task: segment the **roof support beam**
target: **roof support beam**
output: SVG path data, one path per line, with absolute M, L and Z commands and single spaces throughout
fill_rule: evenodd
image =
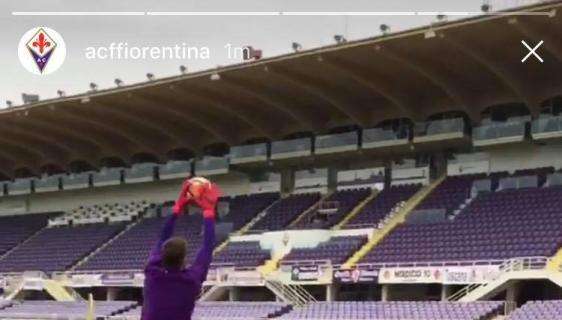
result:
M 366 126 L 368 115 L 360 111 L 348 101 L 344 101 L 341 97 L 334 95 L 333 88 L 328 84 L 321 80 L 314 79 L 313 77 L 278 67 L 268 66 L 269 73 L 273 74 L 287 81 L 292 83 L 297 87 L 309 94 L 312 94 L 320 100 L 324 101 L 329 105 L 333 107 L 350 120 L 350 124 L 355 124 L 363 126 Z
M 437 87 L 441 89 L 454 105 L 452 105 L 445 109 L 453 110 L 457 107 L 460 108 L 473 120 L 479 119 L 478 112 L 470 108 L 471 102 L 466 93 L 462 92 L 458 86 L 456 87 L 450 84 L 455 82 L 455 80 L 436 71 L 440 67 L 435 65 L 429 66 L 428 62 L 423 60 L 418 56 L 414 56 L 415 62 L 412 61 L 412 57 L 408 57 L 403 53 L 396 49 L 387 46 L 383 47 L 378 47 L 377 53 L 387 58 L 407 67 L 428 80 Z
M 193 119 L 184 119 L 183 115 L 178 116 L 178 113 L 171 113 L 168 109 L 156 104 L 154 101 L 137 95 L 129 94 L 124 102 L 119 103 L 119 108 L 125 108 L 130 111 L 126 113 L 136 113 L 150 114 L 151 122 L 153 127 L 160 128 L 159 131 L 163 131 L 175 138 L 168 140 L 158 148 L 158 152 L 163 154 L 174 148 L 186 148 L 201 152 L 206 141 L 204 141 L 205 133 L 209 131 L 202 129 L 197 125 L 186 126 L 186 122 L 193 124 Z M 113 102 L 108 101 L 104 104 L 111 105 Z
M 183 86 L 174 85 L 171 89 L 174 92 L 179 96 L 192 100 L 196 103 L 207 106 L 215 109 L 219 112 L 223 113 L 229 117 L 237 119 L 242 122 L 247 126 L 255 129 L 258 134 L 273 139 L 275 135 L 271 128 L 265 125 L 254 116 L 247 115 L 247 113 L 237 109 L 235 110 L 227 105 L 229 102 L 221 97 L 223 96 L 219 94 L 204 94 L 198 93 L 201 89 L 193 90 L 188 90 Z
M 13 179 L 14 177 L 14 172 L 13 163 L 12 161 L 7 159 L 8 158 L 4 158 L 2 154 L 0 154 L 0 174 L 4 175 L 6 178 Z
M 77 108 L 77 106 L 69 106 L 59 109 L 59 112 L 63 112 L 67 115 L 79 121 L 80 119 L 100 129 L 104 132 L 110 133 L 113 137 L 124 142 L 127 142 L 133 145 L 132 153 L 143 152 L 151 152 L 159 148 L 157 141 L 152 141 L 145 136 L 147 132 L 133 128 L 128 122 L 124 122 L 118 118 L 113 118 L 109 119 L 99 114 L 97 103 L 93 100 L 89 102 L 88 106 L 83 106 L 83 108 Z
M 88 117 L 78 116 L 64 111 L 65 108 L 57 108 L 57 112 L 49 114 L 53 123 L 63 123 L 67 130 L 71 130 L 76 134 L 80 134 L 83 136 L 93 136 L 96 141 L 98 141 L 101 148 L 101 154 L 96 155 L 96 162 L 106 157 L 119 157 L 126 163 L 130 163 L 130 155 L 135 149 L 143 149 L 139 141 L 134 141 L 125 136 L 117 129 L 102 123 L 90 120 Z
M 356 64 L 350 61 L 344 61 L 343 59 L 323 57 L 323 63 L 338 72 L 345 74 L 364 87 L 387 100 L 403 114 L 408 118 L 415 120 L 422 120 L 422 117 L 410 107 L 410 103 L 403 93 L 401 93 L 386 82 L 379 78 L 377 76 L 372 70 L 365 72 L 365 67 Z
M 301 125 L 309 131 L 314 131 L 320 129 L 319 125 L 317 120 L 304 113 L 297 108 L 289 106 L 284 102 L 277 102 L 281 100 L 279 96 L 275 95 L 273 99 L 269 94 L 262 94 L 266 90 L 261 90 L 252 85 L 241 85 L 241 79 L 230 79 L 227 74 L 221 78 L 222 84 L 232 87 L 234 90 L 242 92 L 248 96 L 252 97 L 260 101 L 266 105 L 287 114 L 290 118 Z
M 525 85 L 524 81 L 519 76 L 515 74 L 508 68 L 502 65 L 498 64 L 498 62 L 484 53 L 485 50 L 481 50 L 472 45 L 469 46 L 465 43 L 473 43 L 466 40 L 460 39 L 456 36 L 444 36 L 442 39 L 465 55 L 469 57 L 483 66 L 491 72 L 508 88 L 512 91 L 515 99 L 526 104 L 530 109 L 532 113 L 538 113 L 538 109 L 540 109 L 539 103 L 540 103 L 534 94 L 532 94 L 528 88 L 529 84 Z M 483 111 L 483 109 L 478 111 Z
M 146 129 L 147 130 L 146 134 L 154 139 L 161 146 L 169 144 L 177 145 L 183 143 L 184 135 L 180 135 L 174 130 L 166 130 L 158 124 L 154 123 L 153 117 L 144 117 L 131 108 L 128 111 L 120 110 L 128 104 L 124 103 L 118 106 L 114 106 L 102 101 L 99 99 L 93 99 L 92 102 L 97 105 L 99 109 L 103 109 L 103 116 L 107 116 L 106 113 L 112 115 L 112 117 L 124 120 L 126 124 L 130 124 L 138 128 Z
M 75 132 L 66 128 L 66 126 L 56 125 L 56 122 L 46 121 L 39 115 L 30 114 L 29 116 L 18 118 L 16 122 L 11 122 L 13 127 L 17 127 L 34 135 L 43 137 L 48 140 L 52 144 L 64 145 L 66 149 L 70 150 L 69 157 L 69 162 L 74 158 L 83 157 L 94 167 L 97 166 L 90 162 L 92 158 L 95 158 L 102 148 L 97 141 L 91 137 L 75 134 Z M 33 128 L 32 130 L 28 128 Z
M 175 119 L 179 119 L 187 125 L 191 126 L 209 134 L 220 142 L 226 143 L 232 145 L 237 143 L 237 138 L 234 133 L 222 127 L 213 124 L 216 119 L 213 119 L 207 116 L 202 112 L 193 111 L 186 113 L 185 109 L 190 107 L 183 102 L 183 106 L 176 108 L 170 106 L 177 105 L 178 101 L 167 99 L 146 94 L 136 93 L 131 95 L 131 99 L 132 99 L 154 106 L 154 111 L 165 113 Z M 196 147 L 197 151 L 202 151 L 202 146 L 201 144 Z M 199 135 L 198 139 L 201 138 Z
M 544 47 L 560 62 L 562 62 L 562 41 L 559 36 L 557 31 L 551 31 L 554 30 L 560 30 L 552 27 L 547 29 L 541 28 L 534 23 L 533 23 L 531 19 L 513 18 L 511 25 L 528 38 L 533 39 L 537 41 L 544 40 Z
M 35 171 L 39 169 L 40 165 L 39 165 L 44 155 L 39 151 L 29 148 L 24 147 L 15 141 L 10 139 L 6 139 L 0 135 L 0 157 L 10 160 L 14 164 L 14 168 L 19 167 L 27 167 Z
M 61 145 L 58 141 L 50 139 L 43 135 L 34 133 L 34 130 L 26 130 L 11 122 L 6 121 L 0 128 L 0 134 L 5 137 L 10 137 L 16 141 L 23 141 L 30 145 L 38 145 L 42 151 L 46 158 L 48 158 L 52 156 L 59 160 L 68 158 L 73 152 L 72 148 L 67 145 Z

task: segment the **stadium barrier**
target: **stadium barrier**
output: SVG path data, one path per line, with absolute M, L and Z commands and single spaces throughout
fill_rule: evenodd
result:
M 548 263 L 552 259 L 549 257 L 523 257 L 519 258 L 515 258 L 504 261 L 499 267 L 500 272 L 487 282 L 470 284 L 464 287 L 447 298 L 450 301 L 459 301 L 464 298 L 469 294 L 477 289 L 486 287 L 488 286 L 505 275 L 513 272 L 531 270 L 538 270 L 545 269 Z

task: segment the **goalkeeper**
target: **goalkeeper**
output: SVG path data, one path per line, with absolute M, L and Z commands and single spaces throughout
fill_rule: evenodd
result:
M 183 185 L 180 194 L 173 207 L 173 215 L 168 217 L 161 232 L 160 239 L 152 251 L 145 269 L 144 300 L 141 320 L 190 320 L 196 299 L 200 293 L 201 287 L 206 278 L 209 266 L 211 262 L 215 239 L 215 208 L 220 192 L 217 186 L 208 182 L 196 189 L 194 188 L 194 180 L 186 180 Z M 203 243 L 192 265 L 186 267 L 185 260 L 187 249 L 187 243 L 185 239 L 180 237 L 171 237 L 178 217 L 182 215 L 186 206 L 193 203 L 197 205 L 203 210 L 204 222 L 204 238 Z

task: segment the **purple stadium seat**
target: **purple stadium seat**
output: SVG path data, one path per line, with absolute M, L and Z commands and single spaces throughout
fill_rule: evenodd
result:
M 287 304 L 276 302 L 197 302 L 195 306 L 192 318 L 194 320 L 222 320 L 226 319 L 243 320 L 265 319 L 286 312 L 288 308 Z M 141 312 L 142 308 L 140 306 L 118 315 L 121 317 L 127 317 L 127 319 L 140 319 Z
M 449 261 L 499 260 L 517 257 L 542 256 L 552 256 L 562 244 L 562 186 L 544 188 L 511 189 L 480 194 L 453 220 L 428 224 L 405 224 L 398 227 L 370 252 L 364 258 L 362 262 L 380 263 L 393 262 L 426 262 Z M 459 192 L 457 188 L 449 192 Z
M 224 249 L 219 252 L 213 259 L 213 266 L 230 265 L 237 267 L 256 267 L 262 265 L 266 260 L 270 258 L 270 251 L 261 249 L 259 242 L 255 241 L 244 241 L 234 242 L 230 241 Z
M 275 203 L 272 207 L 268 209 L 267 214 L 252 227 L 252 230 L 268 230 L 273 231 L 282 229 L 288 225 L 303 212 L 308 209 L 320 200 L 320 193 L 311 193 L 309 194 L 299 194 L 291 195 Z
M 317 302 L 294 310 L 281 316 L 280 319 L 297 320 L 381 320 L 402 320 L 406 319 L 411 320 L 466 320 L 487 319 L 492 315 L 500 313 L 504 303 L 497 301 L 491 301 L 463 303 L 457 302 L 433 302 L 425 301 L 421 302 L 406 301 L 384 302 L 362 301 L 346 301 L 344 302 Z
M 485 175 L 481 174 L 472 175 L 452 176 L 446 178 L 430 195 L 428 195 L 416 209 L 445 209 L 447 213 L 449 213 L 458 208 L 470 195 L 473 181 L 479 179 L 485 178 Z
M 156 241 L 165 219 L 157 217 L 143 219 L 133 227 L 77 268 L 79 270 L 138 270 L 144 267 L 150 250 Z M 221 220 L 225 222 L 232 222 L 235 230 L 244 225 L 256 215 L 279 198 L 277 193 L 265 193 L 246 196 L 239 196 L 232 198 L 224 198 L 220 201 L 228 201 L 230 205 L 230 212 Z M 188 251 L 187 260 L 191 261 L 196 253 L 202 240 L 202 218 L 200 214 L 182 216 L 177 223 L 175 234 L 179 236 L 184 236 L 188 241 Z M 171 208 L 167 206 L 162 206 L 163 215 L 171 214 Z M 217 239 L 218 244 L 225 239 Z
M 511 313 L 507 320 L 537 320 L 556 319 L 560 319 L 562 314 L 562 300 L 552 300 L 548 301 L 530 301 L 526 303 L 518 309 Z
M 78 266 L 77 270 L 142 270 L 148 258 L 149 252 L 156 243 L 165 219 L 161 217 L 154 217 L 152 218 L 145 218 L 103 249 L 90 258 L 83 264 Z M 190 261 L 195 255 L 202 238 L 201 232 L 202 220 L 201 215 L 183 215 L 178 221 L 175 231 L 175 235 L 180 236 L 184 236 L 188 241 L 188 251 L 187 260 Z M 164 210 L 169 210 L 169 207 L 164 207 Z
M 293 229 L 324 229 L 332 226 L 339 221 L 356 206 L 367 197 L 371 194 L 371 189 L 362 188 L 364 189 L 344 190 L 335 192 L 326 199 L 325 202 L 333 202 L 337 203 L 337 209 L 335 212 L 325 215 L 319 214 L 317 210 L 314 210 L 301 219 L 297 224 L 293 226 Z
M 389 188 L 384 189 L 372 200 L 355 216 L 347 223 L 347 227 L 371 225 L 376 225 L 391 212 L 391 211 L 399 202 L 408 200 L 411 197 L 420 189 L 421 185 L 417 184 L 409 184 L 405 185 L 392 186 Z
M 291 261 L 320 260 L 330 260 L 331 263 L 337 265 L 344 263 L 347 259 L 367 241 L 367 236 L 335 236 L 324 242 L 319 243 L 318 246 L 311 248 L 304 248 L 292 249 L 290 253 L 283 258 L 283 261 L 287 262 Z
M 2 255 L 47 225 L 48 219 L 48 215 L 44 214 L 30 214 L 32 215 L 8 216 L 0 217 L 0 255 Z
M 223 222 L 229 222 L 233 223 L 233 229 L 238 230 L 246 224 L 258 214 L 269 206 L 275 201 L 279 199 L 279 193 L 264 193 L 260 194 L 242 195 L 234 197 L 224 197 L 219 201 L 229 203 L 229 214 L 220 220 Z
M 37 301 L 24 301 L 15 303 L 10 307 L 4 308 L 0 310 L 0 319 L 84 319 L 87 308 L 87 301 L 71 302 L 47 301 L 39 300 Z M 109 316 L 127 311 L 135 307 L 137 303 L 133 301 L 96 301 L 95 306 L 95 314 L 96 318 L 104 318 Z
M 46 228 L 42 230 L 36 235 L 12 251 L 0 260 L 0 272 L 45 271 L 43 272 L 63 271 L 68 269 L 88 254 L 121 231 L 125 227 L 125 223 L 107 224 L 101 223 L 72 226 L 62 226 Z

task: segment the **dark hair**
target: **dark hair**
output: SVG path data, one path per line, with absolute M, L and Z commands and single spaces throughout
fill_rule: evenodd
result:
M 162 263 L 164 267 L 169 268 L 174 268 L 181 269 L 184 265 L 185 258 L 187 251 L 187 244 L 186 240 L 180 237 L 173 237 L 165 242 L 162 248 Z

